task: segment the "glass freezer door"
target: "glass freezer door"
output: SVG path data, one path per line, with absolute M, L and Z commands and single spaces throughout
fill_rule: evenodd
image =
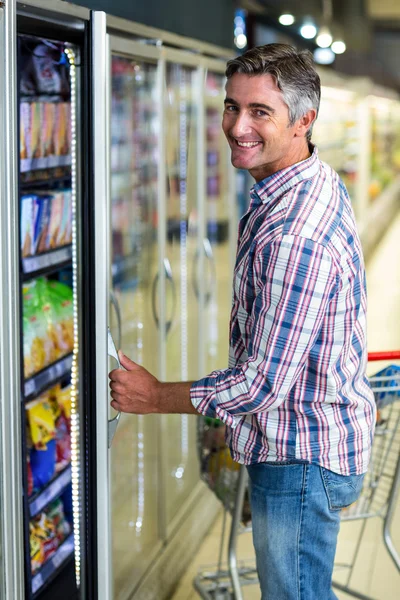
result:
M 167 228 L 166 255 L 170 269 L 166 289 L 167 317 L 166 340 L 167 351 L 166 362 L 166 380 L 171 381 L 189 381 L 199 378 L 199 292 L 198 269 L 199 255 L 198 232 L 199 224 L 197 183 L 197 162 L 198 134 L 197 121 L 198 73 L 195 68 L 171 62 L 167 63 L 164 93 L 165 113 L 166 180 L 167 190 L 166 204 Z M 199 472 L 196 445 L 196 417 L 185 415 L 169 415 L 165 417 L 167 437 L 165 447 L 164 468 L 166 472 L 166 520 L 169 525 L 199 481 Z
M 111 64 L 111 216 L 112 233 L 111 238 L 112 284 L 114 306 L 111 310 L 110 323 L 114 339 L 125 354 L 155 375 L 159 376 L 159 332 L 157 324 L 158 252 L 157 232 L 158 220 L 159 109 L 158 92 L 158 67 L 156 62 L 150 62 L 112 51 Z M 145 416 L 121 415 L 111 450 L 110 463 L 113 590 L 113 599 L 125 598 L 149 566 L 152 555 L 160 546 L 158 508 L 159 489 L 158 462 L 159 417 L 155 415 Z

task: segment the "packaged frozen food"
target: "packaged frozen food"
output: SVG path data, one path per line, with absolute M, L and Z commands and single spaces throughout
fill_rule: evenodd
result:
M 52 409 L 55 425 L 56 433 L 55 437 L 56 441 L 56 471 L 59 472 L 65 468 L 71 461 L 71 448 L 70 425 L 69 421 L 64 412 L 63 406 L 59 399 L 61 398 L 61 386 L 57 385 L 49 391 L 49 402 Z
M 56 104 L 53 102 L 42 102 L 40 106 L 41 110 L 41 142 L 42 156 L 46 158 L 53 157 L 55 153 L 54 150 L 54 131 L 56 115 Z
M 39 540 L 42 548 L 44 562 L 50 558 L 56 551 L 60 544 L 60 542 L 57 536 L 56 525 L 46 512 L 44 512 L 34 518 L 34 520 L 30 523 L 33 524 L 35 537 Z
M 56 106 L 55 120 L 56 124 L 53 133 L 55 155 L 59 157 L 70 155 L 68 127 L 70 127 L 70 103 L 62 102 L 58 102 Z
M 68 189 L 63 190 L 63 203 L 61 223 L 60 225 L 58 241 L 58 246 L 61 246 L 72 243 L 72 191 Z
M 52 197 L 48 194 L 44 194 L 42 195 L 37 195 L 34 204 L 34 211 L 33 218 L 34 216 L 33 237 L 33 254 L 38 254 L 49 250 L 49 225 L 51 210 L 51 203 Z
M 50 209 L 50 218 L 48 230 L 48 238 L 46 246 L 50 249 L 56 248 L 60 245 L 59 243 L 61 224 L 62 223 L 63 211 L 64 195 L 61 191 L 53 194 L 51 198 Z
M 68 422 L 70 423 L 71 417 L 71 384 L 62 388 L 60 387 L 57 391 L 57 399 L 58 405 L 65 416 Z
M 21 234 L 21 251 L 22 257 L 26 257 L 30 256 L 34 253 L 33 244 L 34 214 L 37 199 L 37 195 L 30 194 L 21 197 L 21 216 L 20 220 Z

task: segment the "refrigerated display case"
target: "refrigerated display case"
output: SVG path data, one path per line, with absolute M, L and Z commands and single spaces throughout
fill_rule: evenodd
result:
M 369 101 L 371 125 L 370 158 L 371 162 L 370 166 L 369 197 L 369 202 L 373 203 L 382 193 L 396 178 L 400 173 L 400 104 L 398 100 L 370 95 Z
M 73 238 L 73 222 L 76 217 L 77 188 L 76 121 L 76 64 L 79 60 L 79 48 L 70 43 L 20 32 L 18 36 L 19 146 L 20 301 L 22 426 L 23 436 L 23 472 L 26 555 L 26 598 L 39 598 L 63 572 L 69 571 L 69 597 L 76 597 L 77 591 L 74 564 L 74 517 L 72 509 L 72 477 L 78 475 L 78 453 L 75 449 L 79 438 L 77 389 L 72 374 L 78 376 L 78 342 L 74 311 L 77 303 L 76 274 L 76 242 Z

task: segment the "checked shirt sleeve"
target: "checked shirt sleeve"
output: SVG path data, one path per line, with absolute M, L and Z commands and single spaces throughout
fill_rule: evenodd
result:
M 321 244 L 300 236 L 287 235 L 259 252 L 256 264 L 258 291 L 246 323 L 251 332 L 247 360 L 236 367 L 214 372 L 193 384 L 191 390 L 191 401 L 199 413 L 218 418 L 231 427 L 235 427 L 242 415 L 274 410 L 282 403 L 303 369 L 309 353 L 318 337 L 323 321 L 327 316 L 328 306 L 339 285 L 338 267 L 327 249 Z

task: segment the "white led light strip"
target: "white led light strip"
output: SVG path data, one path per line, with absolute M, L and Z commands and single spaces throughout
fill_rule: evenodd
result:
M 75 561 L 76 582 L 78 589 L 80 586 L 81 553 L 80 540 L 81 507 L 80 496 L 80 429 L 78 400 L 79 378 L 78 363 L 79 341 L 78 298 L 77 273 L 78 268 L 77 253 L 77 204 L 76 181 L 76 78 L 75 52 L 70 48 L 66 48 L 65 53 L 69 62 L 71 93 L 71 173 L 72 217 L 72 255 L 73 305 L 74 333 L 74 341 L 73 358 L 71 374 L 71 469 L 72 491 L 73 521 Z

